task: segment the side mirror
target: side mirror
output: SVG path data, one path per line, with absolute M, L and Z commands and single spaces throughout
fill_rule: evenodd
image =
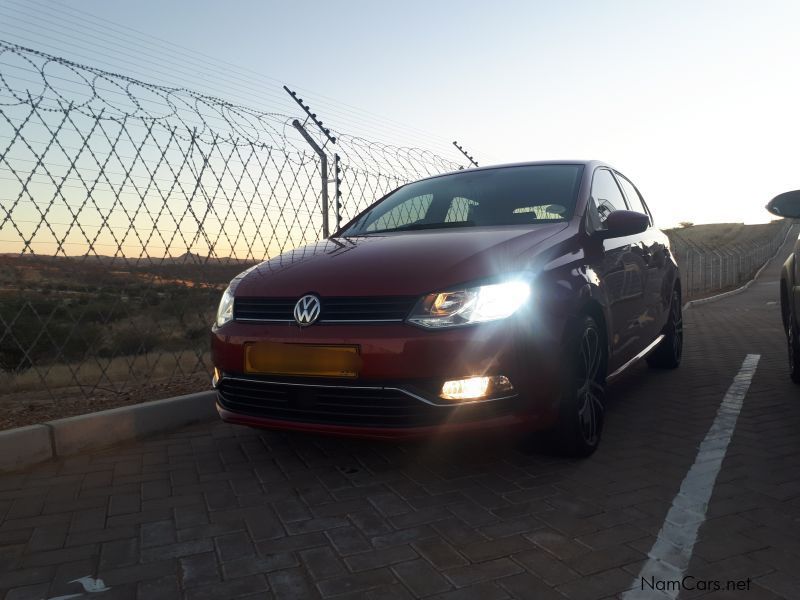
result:
M 609 214 L 604 224 L 604 229 L 597 230 L 593 235 L 601 239 L 607 239 L 623 237 L 644 232 L 650 226 L 650 220 L 648 215 L 639 212 L 626 210 L 617 210 Z
M 796 190 L 783 193 L 775 197 L 767 204 L 766 209 L 771 213 L 780 217 L 791 218 L 800 218 L 800 190 Z

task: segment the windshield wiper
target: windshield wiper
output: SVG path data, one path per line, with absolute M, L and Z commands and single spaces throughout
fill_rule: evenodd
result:
M 419 230 L 467 227 L 475 226 L 475 223 L 471 221 L 462 221 L 458 222 L 438 223 L 413 223 L 393 228 L 389 228 L 383 229 L 359 232 L 351 235 L 362 235 L 401 231 L 410 231 Z

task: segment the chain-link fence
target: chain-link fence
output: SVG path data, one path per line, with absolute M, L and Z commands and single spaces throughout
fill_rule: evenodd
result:
M 22 410 L 35 410 L 37 399 L 84 403 L 90 408 L 207 388 L 208 330 L 220 292 L 235 274 L 255 263 L 321 237 L 323 184 L 321 162 L 286 115 L 254 110 L 186 90 L 153 85 L 0 41 L 0 399 L 25 399 Z M 335 153 L 340 157 L 341 218 L 345 222 L 377 198 L 404 182 L 461 167 L 456 161 L 425 150 L 392 146 L 338 133 L 335 146 L 310 122 L 307 130 L 328 153 L 329 178 L 334 178 Z M 684 272 L 684 285 L 690 297 L 735 286 L 752 275 L 783 237 L 778 225 L 767 241 L 707 249 L 673 234 L 673 247 Z M 336 229 L 336 195 L 331 188 L 331 229 Z
M 0 397 L 99 399 L 123 395 L 131 401 L 208 387 L 208 330 L 220 292 L 234 275 L 250 265 L 321 237 L 322 223 L 320 160 L 292 125 L 290 116 L 253 110 L 186 90 L 152 85 L 0 41 Z M 459 168 L 457 162 L 424 150 L 396 147 L 337 133 L 338 141 L 324 150 L 341 156 L 342 217 L 345 221 L 380 196 L 408 180 Z M 321 132 L 308 127 L 308 132 L 323 141 Z
M 731 236 L 712 245 L 707 241 L 711 237 L 708 232 L 694 237 L 692 228 L 668 230 L 672 251 L 680 267 L 684 299 L 697 299 L 739 287 L 752 278 L 761 266 L 774 255 L 784 242 L 792 223 L 786 219 L 751 227 L 747 238 Z

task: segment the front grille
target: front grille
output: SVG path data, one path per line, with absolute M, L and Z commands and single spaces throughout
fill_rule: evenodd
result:
M 449 422 L 461 422 L 468 420 L 484 419 L 509 413 L 513 402 L 501 401 L 459 406 L 433 406 L 410 396 L 399 390 L 380 387 L 346 387 L 307 385 L 291 385 L 255 379 L 244 379 L 225 377 L 220 382 L 218 389 L 222 406 L 233 412 L 265 418 L 306 423 L 372 427 L 410 427 L 431 426 Z
M 319 322 L 330 323 L 385 321 L 401 321 L 406 318 L 416 301 L 416 297 L 328 297 L 320 299 L 321 307 Z M 298 298 L 253 298 L 246 297 L 234 299 L 234 319 L 241 321 L 294 321 L 293 310 Z

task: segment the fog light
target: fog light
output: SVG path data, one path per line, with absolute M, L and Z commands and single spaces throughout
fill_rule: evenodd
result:
M 499 392 L 506 392 L 514 389 L 507 377 L 501 375 L 499 376 L 488 376 L 472 377 L 463 379 L 447 381 L 443 384 L 440 397 L 449 400 L 473 400 L 483 398 Z

